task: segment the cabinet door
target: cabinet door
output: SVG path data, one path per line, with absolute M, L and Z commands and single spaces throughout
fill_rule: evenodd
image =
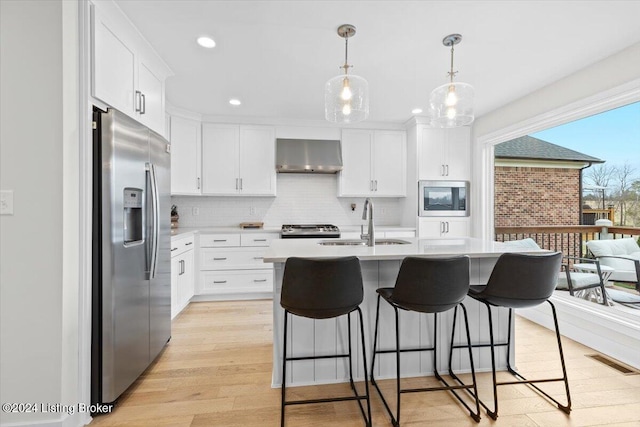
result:
M 201 145 L 201 127 L 200 122 L 193 120 L 189 120 L 174 116 L 170 119 L 171 163 L 171 190 L 172 194 L 200 194 L 201 188 L 200 155 Z
M 371 170 L 372 141 L 373 135 L 372 131 L 352 130 L 344 130 L 342 133 L 342 143 L 343 169 L 340 173 L 339 180 L 339 196 L 370 196 L 373 192 L 373 182 Z
M 419 226 L 419 238 L 436 238 L 440 237 L 445 238 L 468 237 L 470 233 L 470 222 L 468 218 L 443 217 L 437 218 L 425 218 L 423 217 L 418 220 Z
M 275 131 L 273 127 L 263 126 L 240 126 L 240 150 L 239 154 L 240 164 L 240 193 L 244 195 L 276 195 L 275 147 Z
M 372 157 L 373 195 L 377 197 L 390 196 L 406 196 L 406 142 L 404 132 L 390 131 L 376 131 L 374 135 Z
M 178 296 L 179 278 L 179 274 L 181 270 L 180 257 L 175 257 L 171 259 L 171 318 L 173 319 L 179 312 L 179 301 Z
M 135 57 L 134 52 L 121 38 L 112 23 L 107 20 L 100 11 L 93 7 L 93 43 L 92 59 L 93 69 L 92 92 L 93 96 L 128 115 L 134 117 L 135 67 Z
M 423 127 L 421 130 L 421 136 L 420 145 L 418 150 L 419 160 L 419 180 L 440 179 L 444 179 L 446 170 L 443 150 L 445 138 L 446 129 L 438 129 Z
M 445 227 L 445 237 L 468 237 L 470 234 L 470 222 L 468 218 L 446 218 L 444 221 L 446 222 Z
M 470 129 L 467 127 L 461 127 L 447 130 L 444 141 L 446 142 L 444 146 L 446 155 L 445 170 L 445 175 L 447 179 L 456 180 L 470 180 Z
M 419 222 L 418 233 L 419 238 L 437 238 L 442 237 L 446 229 L 445 230 L 444 220 L 437 218 L 419 218 Z
M 239 162 L 239 126 L 233 125 L 203 124 L 202 151 L 202 189 L 204 194 L 226 195 L 233 194 L 238 194 L 240 185 Z
M 194 251 L 187 251 L 179 257 L 182 263 L 182 268 L 179 272 L 178 279 L 177 297 L 178 301 L 178 310 L 181 311 L 187 306 L 194 294 Z
M 140 104 L 139 109 L 140 121 L 151 129 L 162 135 L 164 128 L 163 82 L 162 79 L 155 75 L 145 62 L 141 60 L 138 64 L 138 90 L 140 93 Z

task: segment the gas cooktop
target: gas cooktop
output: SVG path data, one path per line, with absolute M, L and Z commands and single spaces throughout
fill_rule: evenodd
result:
M 281 229 L 281 238 L 340 238 L 340 231 L 337 226 L 329 224 L 284 224 Z

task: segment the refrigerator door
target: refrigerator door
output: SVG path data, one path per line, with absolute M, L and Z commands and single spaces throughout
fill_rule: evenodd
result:
M 151 175 L 155 177 L 155 186 L 157 199 L 154 205 L 158 210 L 153 212 L 149 209 L 149 220 L 150 230 L 155 228 L 158 233 L 155 240 L 155 244 L 151 246 L 151 250 L 155 246 L 154 263 L 155 270 L 150 273 L 150 357 L 152 361 L 165 346 L 171 335 L 171 283 L 170 234 L 170 212 L 171 208 L 170 189 L 170 145 L 164 138 L 150 130 L 149 146 L 150 150 L 150 157 L 149 161 L 154 171 Z
M 112 402 L 137 379 L 149 364 L 149 285 L 147 267 L 148 263 L 146 245 L 148 237 L 147 232 L 146 197 L 147 189 L 145 165 L 148 161 L 148 129 L 115 110 L 111 110 L 102 116 L 102 265 L 102 287 L 101 298 L 102 322 L 101 326 L 102 336 L 102 402 Z

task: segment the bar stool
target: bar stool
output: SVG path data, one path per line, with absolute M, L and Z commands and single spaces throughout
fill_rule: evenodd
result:
M 471 347 L 467 311 L 462 302 L 469 289 L 469 256 L 461 256 L 449 258 L 430 258 L 406 257 L 401 264 L 394 288 L 377 288 L 378 295 L 374 337 L 373 358 L 371 370 L 371 382 L 378 392 L 394 426 L 400 426 L 401 393 L 450 390 L 469 412 L 471 417 L 478 423 L 480 419 L 480 410 L 477 395 L 476 379 Z M 459 385 L 449 385 L 440 375 L 437 369 L 437 347 L 438 314 L 454 308 L 453 324 L 456 323 L 458 307 L 462 307 L 465 325 L 472 378 L 472 385 L 466 385 L 456 377 Z M 406 352 L 424 352 L 433 351 L 433 368 L 435 376 L 445 386 L 420 388 L 402 389 L 400 382 L 400 354 Z M 399 336 L 399 320 L 398 309 L 417 312 L 434 314 L 433 345 L 429 347 L 409 348 L 401 348 Z M 396 353 L 396 386 L 397 412 L 395 417 L 373 375 L 377 354 Z M 395 349 L 378 350 L 378 333 L 380 302 L 381 297 L 393 307 L 395 314 Z M 475 413 L 469 406 L 455 391 L 459 389 L 466 389 L 475 399 Z M 451 366 L 454 336 L 452 334 L 449 355 L 449 366 Z
M 284 328 L 281 403 L 281 427 L 285 422 L 285 406 L 353 400 L 357 401 L 366 425 L 371 427 L 371 412 L 367 374 L 363 320 L 362 312 L 359 307 L 363 300 L 363 284 L 360 263 L 356 256 L 328 259 L 307 259 L 294 257 L 288 258 L 285 264 L 280 304 L 284 309 Z M 342 397 L 286 401 L 285 395 L 286 391 L 285 383 L 287 362 L 328 358 L 348 358 L 349 366 L 349 379 L 354 395 Z M 347 315 L 348 329 L 348 352 L 344 354 L 317 356 L 287 357 L 287 328 L 289 314 L 314 319 L 326 319 Z M 364 371 L 365 395 L 359 395 L 354 383 L 353 376 L 351 336 L 351 315 L 354 311 L 358 313 L 362 343 L 362 352 Z M 367 412 L 363 406 L 361 400 L 366 400 Z
M 473 344 L 473 347 L 490 347 L 491 353 L 494 409 L 492 410 L 484 403 L 480 401 L 490 417 L 495 420 L 498 416 L 497 386 L 516 384 L 528 384 L 540 393 L 552 401 L 563 411 L 568 414 L 571 410 L 571 400 L 556 312 L 554 305 L 549 299 L 555 289 L 562 259 L 562 253 L 553 253 L 532 255 L 512 253 L 506 253 L 501 255 L 493 269 L 488 282 L 486 286 L 471 286 L 468 295 L 487 306 L 490 344 Z M 563 375 L 559 378 L 528 380 L 512 368 L 509 360 L 510 354 L 511 335 L 513 316 L 513 309 L 537 306 L 546 301 L 551 306 Z M 509 309 L 508 322 L 508 337 L 506 343 L 494 343 L 492 313 L 491 306 L 500 307 L 505 307 Z M 507 371 L 516 377 L 515 381 L 496 382 L 495 348 L 499 346 L 506 346 Z M 562 404 L 538 387 L 535 383 L 544 382 L 564 382 L 568 405 Z

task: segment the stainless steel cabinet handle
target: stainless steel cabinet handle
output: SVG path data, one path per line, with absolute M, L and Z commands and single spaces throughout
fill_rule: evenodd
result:
M 378 191 L 377 184 L 377 180 L 374 180 L 374 191 Z
M 136 90 L 135 92 L 134 107 L 135 112 L 140 112 L 141 110 L 141 95 L 142 95 L 140 91 Z
M 243 180 L 244 179 L 240 178 L 240 190 L 244 189 L 243 188 Z
M 444 234 L 445 232 L 445 224 L 444 222 L 440 222 L 440 230 L 441 234 Z
M 254 242 L 265 242 L 268 240 L 266 239 L 254 239 Z
M 254 279 L 254 282 L 265 282 L 268 280 L 266 279 Z
M 373 180 L 370 180 L 370 191 L 373 191 Z
M 172 248 L 171 251 L 174 251 L 179 249 L 176 247 L 174 248 Z
M 226 280 L 216 281 L 214 279 L 213 283 L 216 284 L 223 284 L 228 282 Z
M 201 187 L 201 183 L 200 185 L 201 179 L 199 176 L 197 179 L 197 189 L 200 189 Z
M 216 261 L 223 260 L 227 260 L 227 258 L 225 257 L 214 257 L 213 260 Z
M 239 188 L 239 178 L 236 178 L 235 181 L 235 189 L 238 190 Z
M 224 239 L 214 239 L 213 242 L 225 242 L 228 240 Z
M 188 246 L 193 244 L 193 242 L 189 242 L 185 243 L 185 246 Z
M 181 275 L 185 273 L 185 264 L 184 260 L 181 260 L 179 261 L 180 265 L 180 270 L 179 275 Z
M 261 260 L 265 258 L 261 257 L 254 257 L 253 259 L 257 260 Z
M 449 176 L 449 166 L 447 163 L 446 168 L 446 176 Z
M 445 164 L 441 165 L 441 175 L 444 176 L 445 176 L 445 165 L 443 165 Z
M 141 94 L 141 105 L 140 114 L 145 114 L 146 112 L 146 98 L 144 94 L 142 92 Z
M 446 226 L 446 233 L 449 233 L 449 222 L 445 222 Z

